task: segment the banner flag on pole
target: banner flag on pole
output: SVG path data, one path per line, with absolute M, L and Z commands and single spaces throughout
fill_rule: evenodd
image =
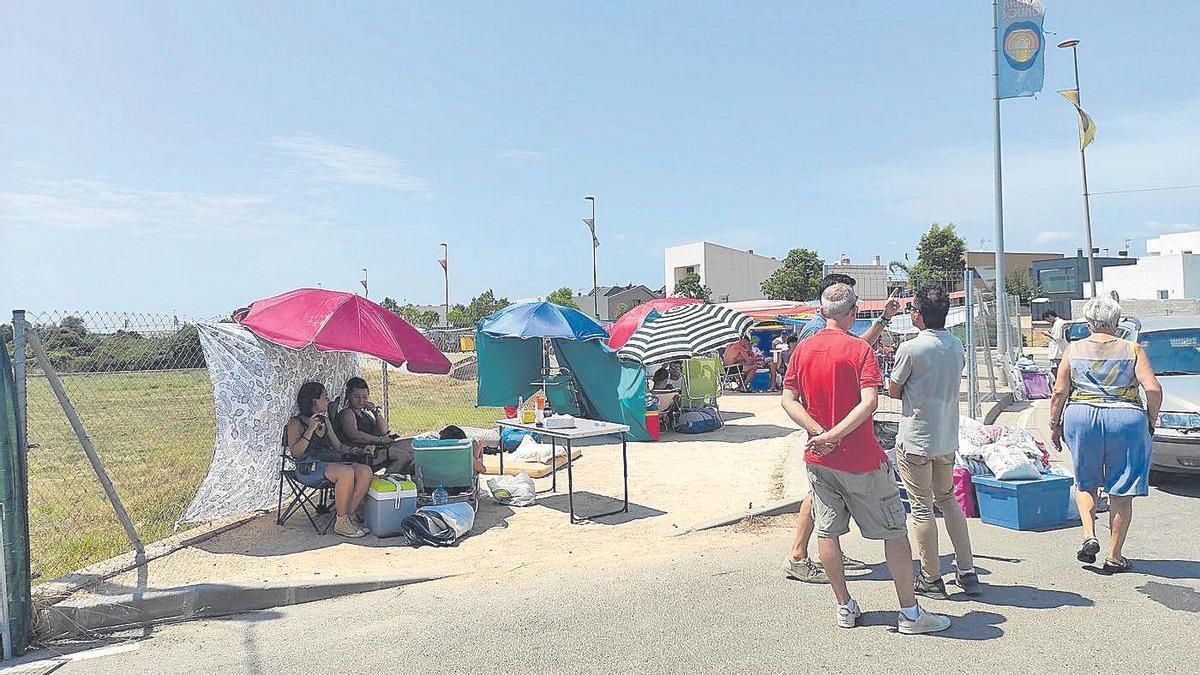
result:
M 447 261 L 444 257 L 443 259 L 438 259 L 439 264 L 443 267 L 443 269 L 448 271 L 447 268 Z
M 1078 112 L 1079 118 L 1080 149 L 1084 149 L 1093 141 L 1095 136 L 1096 126 L 1092 118 L 1080 107 L 1079 96 L 1079 91 L 1076 89 L 1068 89 L 1057 92 L 1072 103 Z
M 1043 88 L 1045 41 L 1042 27 L 1045 10 L 1041 0 L 1000 0 L 998 12 L 997 48 L 998 94 L 999 99 L 1031 96 Z
M 598 249 L 599 242 L 595 234 L 595 230 L 594 223 L 593 219 L 589 218 L 584 218 L 583 221 L 588 227 L 592 237 L 593 241 L 593 247 Z

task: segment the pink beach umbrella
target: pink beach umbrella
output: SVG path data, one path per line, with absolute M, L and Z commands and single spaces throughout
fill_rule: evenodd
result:
M 235 318 L 262 339 L 287 347 L 299 349 L 311 344 L 321 351 L 351 351 L 375 356 L 396 367 L 406 364 L 409 372 L 420 373 L 444 374 L 449 372 L 451 365 L 448 359 L 419 331 L 392 312 L 365 298 L 346 292 L 304 288 L 254 302 L 245 313 Z

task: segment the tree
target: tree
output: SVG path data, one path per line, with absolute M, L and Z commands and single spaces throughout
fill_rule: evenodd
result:
M 1030 305 L 1032 300 L 1040 294 L 1041 290 L 1038 284 L 1023 270 L 1015 270 L 1006 275 L 1006 289 L 1007 293 L 1017 296 L 1023 305 Z
M 673 293 L 674 296 L 690 298 L 701 299 L 707 302 L 711 300 L 711 289 L 707 286 L 702 284 L 700 277 L 697 273 L 692 272 L 687 274 L 676 283 Z
M 935 222 L 926 233 L 922 235 L 917 247 L 918 261 L 906 269 L 910 280 L 910 286 L 917 287 L 924 283 L 952 280 L 956 281 L 962 274 L 965 268 L 966 240 L 957 234 L 953 223 L 942 226 Z
M 469 323 L 475 323 L 482 319 L 511 304 L 507 298 L 496 298 L 493 290 L 488 289 L 470 301 L 469 305 L 464 310 Z
M 409 323 L 415 326 L 428 327 L 437 325 L 441 319 L 440 313 L 435 310 L 421 310 L 412 304 L 399 305 L 388 296 L 379 304 L 384 308 L 396 314 Z
M 614 321 L 620 318 L 621 316 L 629 311 L 629 307 L 623 303 L 619 303 L 612 318 Z
M 807 301 L 817 298 L 820 282 L 824 275 L 824 264 L 815 251 L 807 248 L 797 248 L 789 251 L 781 268 L 777 270 L 761 284 L 761 290 L 769 299 L 796 301 Z
M 556 304 L 580 310 L 579 306 L 574 300 L 574 293 L 569 287 L 562 287 L 547 295 L 547 301 Z

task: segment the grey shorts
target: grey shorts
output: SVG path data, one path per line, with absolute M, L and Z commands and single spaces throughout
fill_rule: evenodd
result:
M 818 537 L 833 538 L 849 533 L 849 523 L 852 516 L 865 539 L 878 540 L 898 539 L 907 536 L 906 517 L 892 469 L 885 461 L 877 470 L 867 473 L 850 473 L 812 464 L 806 466 L 812 490 L 815 531 Z

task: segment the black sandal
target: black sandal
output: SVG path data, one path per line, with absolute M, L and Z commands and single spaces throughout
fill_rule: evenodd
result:
M 1106 559 L 1103 565 L 1102 571 L 1107 574 L 1116 574 L 1130 571 L 1133 563 L 1123 556 L 1116 560 Z
M 1081 562 L 1089 564 L 1095 564 L 1100 547 L 1097 538 L 1092 537 L 1084 540 L 1081 548 L 1077 554 L 1077 559 Z

